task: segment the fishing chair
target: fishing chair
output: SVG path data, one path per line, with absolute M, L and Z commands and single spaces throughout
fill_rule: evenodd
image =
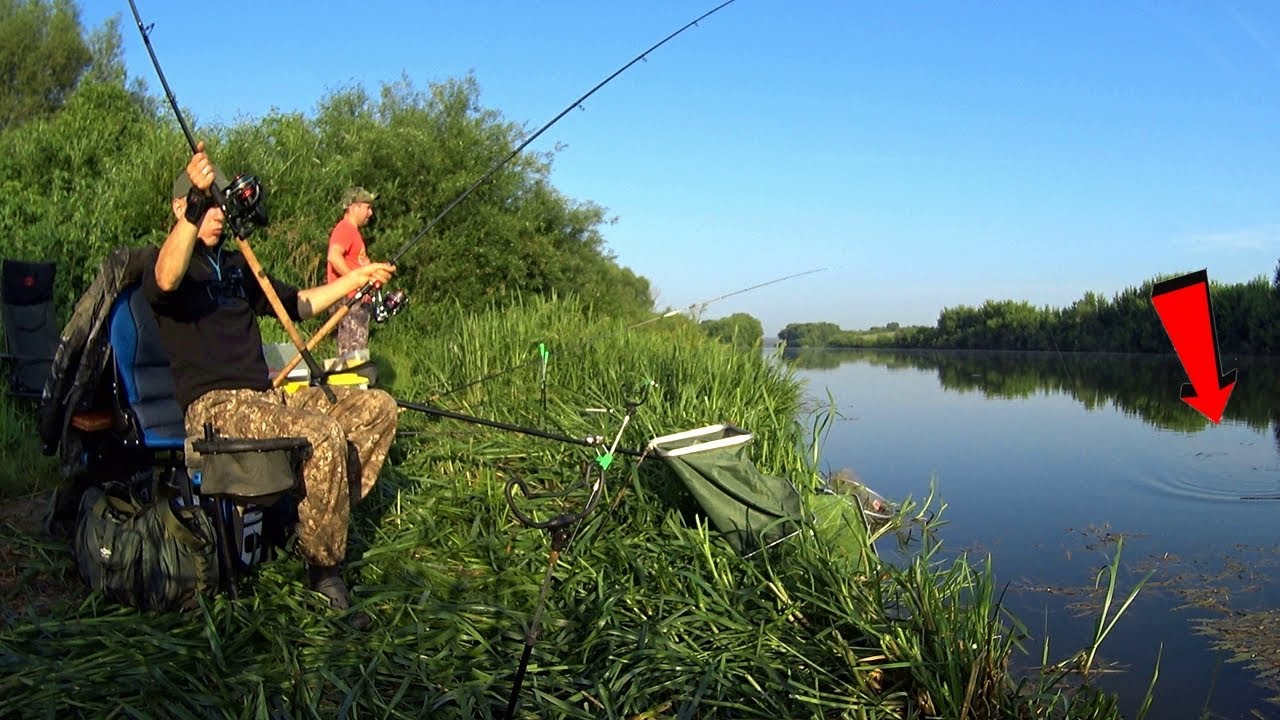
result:
M 186 508 L 198 505 L 212 516 L 217 534 L 217 553 L 224 590 L 236 597 L 238 574 L 266 558 L 273 544 L 282 544 L 292 523 L 289 502 L 277 502 L 297 486 L 301 462 L 311 447 L 302 437 L 255 440 L 216 437 L 213 427 L 205 427 L 203 437 L 187 438 L 183 412 L 176 399 L 174 380 L 153 313 L 137 284 L 122 291 L 113 302 L 109 317 L 109 342 L 114 362 L 110 410 L 73 416 L 71 424 L 87 436 L 83 458 L 90 477 L 127 477 L 132 492 L 146 496 L 152 486 L 162 498 L 148 497 L 146 501 L 171 501 Z M 105 473 L 92 471 L 95 467 L 114 469 Z
M 40 399 L 59 340 L 59 333 L 54 313 L 53 292 L 56 267 L 51 263 L 28 262 L 5 259 L 0 274 L 0 307 L 5 339 L 5 352 L 0 358 L 8 362 L 8 391 L 11 396 L 27 399 Z

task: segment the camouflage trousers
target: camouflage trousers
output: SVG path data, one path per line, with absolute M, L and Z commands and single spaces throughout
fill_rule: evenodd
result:
M 350 511 L 372 490 L 394 437 L 397 418 L 396 401 L 384 391 L 338 387 L 332 388 L 337 402 L 330 403 L 323 388 L 307 387 L 290 394 L 282 390 L 215 390 L 202 395 L 187 408 L 185 422 L 188 436 L 203 437 L 203 424 L 210 421 L 220 436 L 254 439 L 282 437 L 305 437 L 311 444 L 312 454 L 302 467 L 302 496 L 299 502 L 298 549 L 309 564 L 320 566 L 337 565 L 345 557 Z
M 364 302 L 360 302 L 353 306 L 338 324 L 336 335 L 337 354 L 339 357 L 351 351 L 367 349 L 369 337 L 369 325 L 371 312 L 370 305 Z M 341 305 L 334 305 L 332 312 L 336 312 Z

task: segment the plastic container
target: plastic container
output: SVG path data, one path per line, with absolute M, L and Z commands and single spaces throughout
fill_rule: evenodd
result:
M 337 387 L 353 387 L 359 389 L 368 389 L 368 380 L 362 376 L 355 373 L 339 373 L 327 377 L 326 382 L 327 385 Z M 309 385 L 307 380 L 286 382 L 282 387 L 285 391 L 291 394 L 295 392 L 299 389 Z

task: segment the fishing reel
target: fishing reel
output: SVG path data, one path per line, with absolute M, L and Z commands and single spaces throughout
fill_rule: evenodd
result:
M 234 179 L 225 190 L 225 201 L 224 210 L 227 225 L 236 237 L 247 239 L 257 228 L 266 228 L 269 222 L 264 202 L 265 191 L 259 179 L 254 175 L 240 174 Z
M 386 293 L 379 287 L 372 303 L 372 317 L 378 323 L 384 323 L 397 314 L 408 304 L 407 294 L 402 288 Z

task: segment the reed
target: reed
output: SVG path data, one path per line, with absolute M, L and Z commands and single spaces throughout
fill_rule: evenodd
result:
M 57 478 L 57 468 L 55 460 L 41 455 L 36 437 L 36 401 L 12 398 L 6 394 L 4 387 L 0 386 L 0 458 L 4 459 L 0 464 L 0 500 L 31 495 L 52 488 Z M 0 362 L 0 374 L 6 369 Z
M 1117 540 L 1115 552 L 1107 566 L 1101 569 L 1095 578 L 1095 589 L 1100 588 L 1104 574 L 1106 578 L 1105 593 L 1100 612 L 1094 623 L 1094 635 L 1081 663 L 1081 673 L 1087 676 L 1090 672 L 1098 650 L 1121 616 L 1133 602 L 1142 587 L 1150 578 L 1154 571 L 1150 571 L 1136 583 L 1114 613 L 1111 612 L 1117 584 L 1124 541 L 1123 534 Z

